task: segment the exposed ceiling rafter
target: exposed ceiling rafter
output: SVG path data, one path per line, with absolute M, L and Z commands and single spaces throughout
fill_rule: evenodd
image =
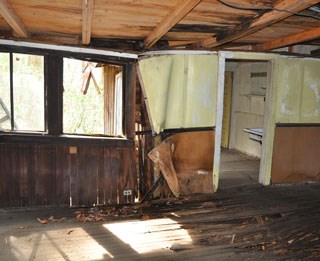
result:
M 257 18 L 253 20 L 249 23 L 241 24 L 235 28 L 224 33 L 219 34 L 215 37 L 208 38 L 201 41 L 197 44 L 203 47 L 215 47 L 247 36 L 282 20 L 290 16 L 294 13 L 299 12 L 319 2 L 318 0 L 281 0 L 283 1 L 278 1 L 274 7 L 274 8 L 278 10 L 273 10 L 265 13 Z M 286 11 L 278 11 L 280 10 L 288 10 Z
M 296 44 L 307 41 L 313 40 L 319 38 L 320 38 L 320 28 L 316 28 L 308 31 L 306 31 L 299 33 L 280 38 L 272 41 L 257 45 L 254 49 L 254 50 L 259 51 L 265 51 L 273 49 Z
M 180 0 L 176 6 L 167 14 L 155 28 L 147 37 L 144 41 L 144 47 L 146 48 L 150 48 L 164 35 L 175 25 L 182 19 L 194 8 L 203 0 Z
M 10 26 L 16 34 L 18 37 L 27 38 L 29 37 L 29 33 L 27 28 L 20 18 L 16 13 L 9 3 L 5 0 L 0 0 L 0 14 L 6 21 Z
M 89 44 L 91 40 L 92 24 L 93 14 L 94 4 L 94 0 L 82 0 L 82 43 L 83 45 L 87 45 Z

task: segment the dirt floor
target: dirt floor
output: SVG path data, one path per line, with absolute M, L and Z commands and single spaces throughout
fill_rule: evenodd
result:
M 228 189 L 209 195 L 199 195 L 161 200 L 156 200 L 130 206 L 103 206 L 92 208 L 65 208 L 0 209 L 0 260 L 7 260 L 306 260 L 320 260 L 320 198 L 319 194 L 320 184 L 301 184 L 292 186 L 268 186 L 252 185 Z

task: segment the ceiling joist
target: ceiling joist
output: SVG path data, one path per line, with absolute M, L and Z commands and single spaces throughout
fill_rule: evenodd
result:
M 155 28 L 147 37 L 144 41 L 144 47 L 146 48 L 150 48 L 164 35 L 174 26 L 182 19 L 194 8 L 203 0 L 180 0 L 178 4 L 167 14 Z
M 274 49 L 286 46 L 288 46 L 296 44 L 307 41 L 313 40 L 319 38 L 320 38 L 320 28 L 316 28 L 311 30 L 295 34 L 285 37 L 280 38 L 276 40 L 257 45 L 254 49 L 254 50 L 259 51 L 265 51 Z
M 27 38 L 29 37 L 29 33 L 26 26 L 24 24 L 20 18 L 6 0 L 0 0 L 0 14 L 6 21 L 17 35 L 18 37 Z
M 205 47 L 214 47 L 233 41 L 254 33 L 268 26 L 278 22 L 284 19 L 313 5 L 319 2 L 318 0 L 281 0 L 283 1 L 278 1 L 273 10 L 265 13 L 257 18 L 253 20 L 249 23 L 241 24 L 235 28 L 224 33 L 211 38 L 205 39 L 199 43 L 200 46 Z M 281 10 L 287 10 L 285 11 L 279 11 Z
M 87 45 L 89 44 L 91 40 L 92 24 L 93 13 L 94 5 L 94 0 L 82 0 L 82 43 L 83 45 Z

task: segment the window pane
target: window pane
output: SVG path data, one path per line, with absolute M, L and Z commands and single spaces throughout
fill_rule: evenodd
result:
M 104 134 L 104 124 L 103 120 L 104 114 L 104 89 L 103 68 L 94 63 L 78 60 L 64 58 L 64 73 L 63 77 L 64 79 L 63 114 L 63 129 L 64 133 L 75 134 Z
M 13 54 L 13 78 L 14 110 L 14 118 L 16 125 L 15 129 L 19 130 L 38 131 L 45 131 L 45 111 L 44 88 L 44 57 L 42 56 L 25 54 Z
M 63 132 L 69 134 L 101 135 L 118 136 L 123 136 L 122 127 L 123 114 L 122 73 L 122 67 L 118 66 L 64 58 L 64 69 L 63 82 L 64 86 L 63 103 Z
M 11 130 L 11 122 L 10 118 L 11 114 L 10 93 L 10 58 L 8 53 L 0 53 L 0 131 L 3 130 Z

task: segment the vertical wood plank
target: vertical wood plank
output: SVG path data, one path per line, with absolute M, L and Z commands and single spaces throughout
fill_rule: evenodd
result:
M 70 171 L 68 164 L 68 147 L 64 146 L 56 146 L 55 150 L 56 152 L 56 170 L 55 174 L 56 192 L 56 201 L 58 205 L 70 204 L 69 203 L 69 169 Z
M 95 148 L 85 147 L 79 147 L 78 149 L 77 160 L 79 168 L 78 169 L 78 182 L 79 204 L 89 205 L 93 205 L 96 201 L 97 195 L 97 184 L 98 166 L 97 161 L 100 148 L 96 147 Z
M 127 64 L 125 68 L 124 90 L 125 100 L 124 104 L 125 104 L 124 112 L 125 118 L 125 133 L 127 137 L 127 138 L 132 139 L 134 138 L 135 132 L 135 103 L 136 97 L 135 99 L 136 91 L 136 68 L 135 64 Z
M 115 95 L 115 83 L 116 67 L 111 65 L 105 65 L 104 68 L 104 102 L 105 106 L 104 119 L 104 125 L 105 131 L 104 129 L 105 134 L 113 135 L 114 133 L 114 117 Z

